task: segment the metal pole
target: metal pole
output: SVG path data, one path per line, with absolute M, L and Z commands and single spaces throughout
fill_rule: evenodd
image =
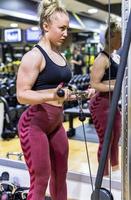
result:
M 127 66 L 125 70 L 125 74 L 123 82 L 122 95 L 122 200 L 131 200 L 131 49 L 130 49 L 128 57 L 128 61 Z M 122 0 L 122 25 L 123 39 L 124 37 L 127 25 L 127 23 L 131 7 L 131 1 L 129 0 Z

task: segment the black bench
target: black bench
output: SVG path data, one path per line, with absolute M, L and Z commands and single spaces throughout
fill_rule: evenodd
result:
M 69 116 L 69 130 L 67 132 L 68 137 L 71 137 L 75 135 L 75 128 L 73 126 L 73 120 L 75 116 L 79 116 L 80 112 L 80 110 L 78 106 L 77 107 L 69 108 L 64 110 L 64 114 L 68 114 Z M 91 121 L 91 116 L 90 112 L 88 108 L 84 108 L 82 109 L 85 116 L 90 118 L 90 123 Z

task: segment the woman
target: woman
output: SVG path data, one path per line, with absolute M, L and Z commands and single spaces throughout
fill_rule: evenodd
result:
M 90 110 L 92 117 L 98 136 L 99 140 L 98 157 L 98 161 L 99 161 L 103 144 L 105 131 L 107 126 L 107 122 L 110 104 L 110 102 L 113 92 L 115 84 L 118 67 L 118 63 L 116 63 L 113 59 L 112 53 L 120 48 L 121 44 L 121 30 L 119 26 L 114 22 L 110 22 L 110 27 L 107 28 L 105 35 L 105 47 L 96 58 L 91 70 L 91 87 L 95 89 L 96 90 L 96 94 L 91 98 L 90 103 Z M 112 138 L 110 144 L 110 149 L 108 157 L 105 168 L 104 175 L 107 176 L 109 175 L 109 159 L 113 170 L 119 169 L 119 144 L 118 146 L 120 136 L 121 128 L 121 117 L 120 112 L 118 107 L 117 109 L 114 124 Z
M 39 7 L 40 17 L 40 25 L 42 36 L 37 45 L 31 50 L 23 56 L 17 78 L 17 98 L 20 104 L 30 104 L 29 108 L 23 113 L 19 121 L 18 127 L 20 140 L 26 163 L 27 164 L 30 176 L 30 190 L 27 199 L 30 200 L 42 200 L 44 199 L 49 179 L 51 180 L 49 185 L 51 197 L 54 200 L 67 200 L 67 193 L 66 178 L 67 172 L 68 146 L 67 135 L 62 125 L 63 119 L 63 109 L 62 105 L 64 101 L 68 99 L 70 91 L 64 87 L 65 97 L 59 97 L 56 92 L 61 88 L 63 83 L 68 83 L 71 78 L 71 72 L 65 60 L 60 53 L 59 49 L 67 37 L 67 30 L 69 26 L 69 18 L 65 9 L 61 6 L 57 0 L 42 0 Z

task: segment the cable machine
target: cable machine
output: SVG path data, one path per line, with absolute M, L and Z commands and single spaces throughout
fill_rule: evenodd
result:
M 131 200 L 131 48 L 128 54 L 128 60 L 127 65 L 125 70 L 125 74 L 123 82 L 122 95 L 122 138 L 122 200 Z M 129 13 L 131 9 L 131 1 L 129 0 L 122 0 L 122 25 L 123 39 L 126 31 L 128 18 L 129 17 Z

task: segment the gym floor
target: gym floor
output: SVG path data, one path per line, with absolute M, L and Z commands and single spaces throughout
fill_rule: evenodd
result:
M 69 171 L 72 171 L 78 173 L 82 173 L 89 174 L 89 169 L 87 159 L 85 144 L 85 142 L 76 140 L 69 139 L 69 162 L 68 167 L 69 165 Z M 5 158 L 6 157 L 8 152 L 16 152 L 20 153 L 21 151 L 20 143 L 19 142 L 19 138 L 16 137 L 16 138 L 6 141 L 0 140 L 0 156 L 1 158 Z M 87 142 L 89 156 L 91 168 L 92 175 L 96 175 L 98 165 L 97 158 L 97 153 L 98 143 L 95 143 Z M 120 170 L 112 173 L 112 178 L 114 177 L 115 179 L 120 180 Z M 75 128 L 82 124 L 81 123 L 78 119 L 77 117 L 74 121 L 74 128 Z M 68 122 L 64 122 L 64 126 L 67 131 L 69 126 Z M 18 157 L 14 156 L 10 156 L 10 159 L 17 159 L 18 161 Z M 121 146 L 120 149 L 120 153 L 119 157 L 121 162 Z

